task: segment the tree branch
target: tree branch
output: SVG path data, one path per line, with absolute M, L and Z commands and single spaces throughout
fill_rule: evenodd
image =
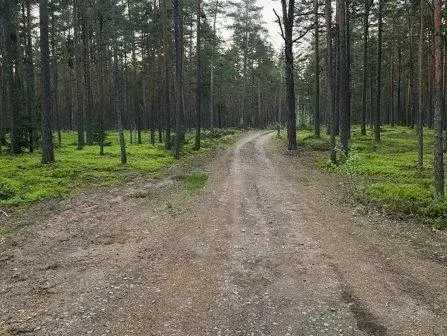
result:
M 277 21 L 280 27 L 281 33 L 282 34 L 280 34 L 283 39 L 285 40 L 285 36 L 284 34 L 283 27 L 282 25 L 280 16 L 279 16 L 274 8 L 273 7 L 273 11 L 276 16 L 278 20 L 279 21 Z
M 307 28 L 305 32 L 304 32 L 299 36 L 292 41 L 292 43 L 296 43 L 297 42 L 301 39 L 314 28 L 314 24 L 311 25 Z

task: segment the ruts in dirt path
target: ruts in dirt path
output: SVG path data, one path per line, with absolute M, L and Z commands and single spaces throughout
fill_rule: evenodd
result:
M 297 156 L 287 156 L 276 149 L 270 132 L 249 132 L 241 137 L 234 148 L 217 157 L 206 168 L 209 178 L 206 188 L 195 196 L 180 197 L 179 188 L 171 181 L 131 184 L 106 191 L 71 198 L 44 219 L 28 227 L 25 237 L 16 241 L 8 237 L 0 239 L 0 335 L 292 335 L 447 335 L 447 239 L 445 233 L 434 232 L 414 224 L 392 221 L 380 216 L 361 215 L 335 197 L 328 177 L 311 169 Z

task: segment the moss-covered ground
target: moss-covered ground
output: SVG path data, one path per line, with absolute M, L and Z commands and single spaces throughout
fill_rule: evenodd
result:
M 303 130 L 299 132 L 298 138 L 301 145 L 308 150 L 322 152 L 323 156 L 319 155 L 317 161 L 318 167 L 349 176 L 355 185 L 355 196 L 360 202 L 377 206 L 389 212 L 407 214 L 429 222 L 439 228 L 447 228 L 447 200 L 439 201 L 434 199 L 433 176 L 433 162 L 432 145 L 433 131 L 429 129 L 424 129 L 424 168 L 419 168 L 417 164 L 417 138 L 415 130 L 407 127 L 396 126 L 396 127 L 384 126 L 380 144 L 375 144 L 372 130 L 368 130 L 367 135 L 361 136 L 359 127 L 354 127 L 350 144 L 350 156 L 345 160 L 339 154 L 340 160 L 338 165 L 330 164 L 328 152 L 329 148 L 328 137 L 324 132 L 321 138 L 314 137 L 311 131 Z
M 62 136 L 62 144 L 55 149 L 56 163 L 48 165 L 41 165 L 41 151 L 13 156 L 5 154 L 0 157 L 0 206 L 12 206 L 32 203 L 46 198 L 69 195 L 90 188 L 115 185 L 123 182 L 135 172 L 155 176 L 175 162 L 170 151 L 166 150 L 163 144 L 150 145 L 148 133 L 144 134 L 143 144 L 127 143 L 128 165 L 120 166 L 120 156 L 117 132 L 110 132 L 107 136 L 107 145 L 105 149 L 105 155 L 99 156 L 99 145 L 87 146 L 82 150 L 76 150 L 76 133 L 66 131 Z M 203 133 L 202 147 L 201 152 L 215 149 L 219 143 L 231 142 L 237 130 L 233 129 L 207 131 Z M 181 152 L 183 156 L 192 155 L 194 143 L 193 134 L 187 134 L 186 141 Z M 203 179 L 192 178 L 191 183 L 186 183 L 193 189 L 204 181 L 195 181 Z

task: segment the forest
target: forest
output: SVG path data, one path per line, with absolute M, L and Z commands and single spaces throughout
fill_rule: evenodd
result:
M 274 3 L 275 22 L 263 22 L 263 7 L 254 0 L 228 1 L 172 1 L 101 0 L 1 1 L 0 77 L 0 154 L 5 167 L 1 182 L 1 194 L 5 203 L 27 179 L 17 182 L 9 174 L 20 174 L 20 162 L 36 165 L 39 155 L 43 164 L 56 163 L 56 170 L 62 158 L 79 157 L 78 152 L 85 151 L 94 157 L 117 156 L 117 165 L 133 165 L 126 148 L 161 150 L 168 163 L 170 157 L 178 159 L 182 153 L 200 149 L 203 142 L 240 129 L 286 128 L 287 150 L 295 150 L 301 134 L 309 142 L 321 141 L 331 163 L 324 163 L 327 170 L 347 170 L 352 165 L 356 175 L 380 175 L 381 183 L 364 188 L 362 194 L 380 194 L 387 204 L 402 197 L 409 200 L 408 212 L 436 213 L 435 217 L 447 215 L 447 207 L 444 203 L 444 161 L 446 121 L 447 74 L 443 8 L 441 1 L 397 0 L 364 1 L 350 0 L 282 0 Z M 359 160 L 366 159 L 374 166 L 374 160 L 398 159 L 402 154 L 401 166 L 393 166 L 386 172 L 362 170 Z M 273 47 L 268 28 L 274 24 L 283 44 L 280 49 Z M 414 178 L 389 185 L 394 170 Z M 381 197 L 370 196 L 369 201 L 382 201 Z M 148 153 L 148 167 L 155 162 Z M 37 199 L 46 192 L 36 190 Z
M 29 335 L 111 335 L 228 336 L 245 335 L 334 336 L 447 335 L 447 199 L 445 195 L 445 153 L 447 149 L 447 2 L 439 0 L 0 0 L 0 336 Z

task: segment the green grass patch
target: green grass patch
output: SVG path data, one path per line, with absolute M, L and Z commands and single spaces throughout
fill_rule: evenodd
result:
M 183 176 L 178 177 L 178 178 L 182 183 L 185 189 L 188 193 L 195 193 L 204 188 L 206 184 L 206 182 L 208 178 L 207 174 L 203 172 L 193 172 L 193 173 Z
M 10 227 L 6 226 L 4 227 L 0 227 L 0 236 L 9 234 L 11 230 L 10 231 Z
M 350 154 L 348 158 L 344 158 L 340 155 L 340 162 L 337 166 L 330 163 L 328 154 L 316 163 L 320 167 L 353 178 L 356 184 L 356 196 L 362 203 L 375 205 L 388 211 L 407 214 L 432 223 L 441 228 L 447 228 L 447 201 L 438 201 L 434 199 L 433 184 L 433 156 L 432 152 L 433 140 L 433 131 L 429 129 L 424 129 L 424 166 L 421 170 L 417 165 L 417 136 L 414 129 L 399 126 L 393 127 L 383 127 L 380 144 L 375 144 L 373 131 L 368 129 L 367 135 L 361 136 L 359 127 L 354 127 L 350 144 Z M 301 131 L 297 138 L 303 147 L 313 151 L 329 151 L 328 136 L 322 132 L 321 138 L 315 138 L 310 131 Z M 327 149 L 323 148 L 320 143 L 328 144 Z
M 82 150 L 76 150 L 76 133 L 65 131 L 62 135 L 62 145 L 55 148 L 56 163 L 48 165 L 41 165 L 41 151 L 13 156 L 7 155 L 0 156 L 0 206 L 12 206 L 32 203 L 48 198 L 69 195 L 85 189 L 116 185 L 133 176 L 135 171 L 141 174 L 155 175 L 176 162 L 170 151 L 166 150 L 163 144 L 150 145 L 148 134 L 143 134 L 144 142 L 140 144 L 129 144 L 127 131 L 126 136 L 128 159 L 128 165 L 120 166 L 120 152 L 117 132 L 110 132 L 107 137 L 108 144 L 105 148 L 105 155 L 99 156 L 99 145 L 87 146 Z M 229 143 L 234 140 L 236 129 L 204 131 L 201 151 L 209 151 L 215 149 L 220 143 Z M 193 150 L 194 143 L 193 134 L 188 133 L 182 151 L 183 155 L 190 155 L 198 151 Z

